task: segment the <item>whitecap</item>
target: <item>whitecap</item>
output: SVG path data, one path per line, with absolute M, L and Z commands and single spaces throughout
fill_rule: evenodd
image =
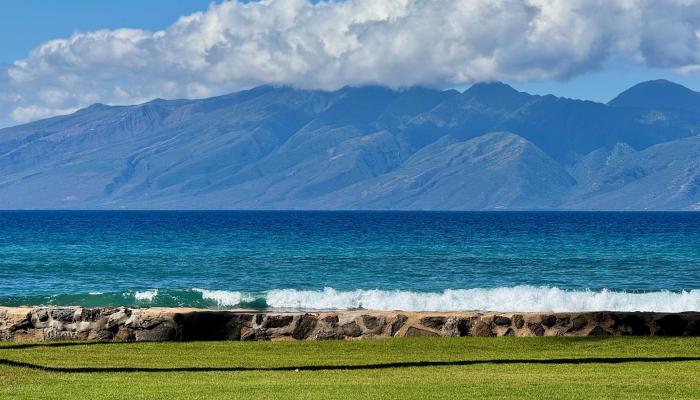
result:
M 158 294 L 158 290 L 154 289 L 155 290 L 138 291 L 134 293 L 134 296 L 137 302 L 138 301 L 151 302 Z
M 485 311 L 556 312 L 600 311 L 644 311 L 665 312 L 700 311 L 700 289 L 680 292 L 663 291 L 645 292 L 631 292 L 604 290 L 597 291 L 587 290 L 564 290 L 554 287 L 515 286 L 498 288 L 451 289 L 440 292 L 419 292 L 396 290 L 361 290 L 341 291 L 331 288 L 326 288 L 321 291 L 286 289 L 268 291 L 266 295 L 266 302 L 269 307 L 278 309 L 335 310 L 355 309 L 421 311 L 456 311 L 479 310 Z
M 203 299 L 212 300 L 216 302 L 218 306 L 224 307 L 225 306 L 235 306 L 239 304 L 244 301 L 250 301 L 254 300 L 251 296 L 245 295 L 240 292 L 235 291 L 215 290 L 210 290 L 197 288 L 193 288 L 192 291 L 201 293 Z

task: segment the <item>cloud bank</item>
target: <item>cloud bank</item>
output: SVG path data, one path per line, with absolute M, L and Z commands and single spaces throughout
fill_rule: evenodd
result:
M 68 112 L 96 102 L 123 104 L 141 102 L 156 98 L 199 98 L 225 93 L 265 83 L 294 85 L 298 87 L 332 89 L 347 85 L 380 84 L 398 87 L 417 85 L 448 87 L 486 80 L 564 79 L 598 69 L 611 58 L 691 73 L 700 70 L 700 1 L 689 0 L 351 0 L 313 4 L 303 0 L 267 0 L 245 4 L 234 1 L 211 5 L 206 11 L 184 16 L 163 31 L 151 32 L 135 29 L 102 30 L 75 34 L 69 38 L 49 41 L 0 71 L 0 119 L 22 122 Z

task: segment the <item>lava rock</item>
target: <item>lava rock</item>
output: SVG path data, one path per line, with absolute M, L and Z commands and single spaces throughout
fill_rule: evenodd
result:
M 670 314 L 659 318 L 661 319 L 656 320 L 656 326 L 655 335 L 660 336 L 682 336 L 687 326 L 687 321 L 686 321 L 678 315 L 674 314 Z
M 280 328 L 288 326 L 292 323 L 294 317 L 291 315 L 269 315 L 264 323 L 263 328 Z
M 541 318 L 541 324 L 549 328 L 555 325 L 557 320 L 556 316 L 552 315 L 546 315 Z
M 567 331 L 572 332 L 579 331 L 583 329 L 588 325 L 588 321 L 585 317 L 581 316 L 577 316 L 577 317 L 573 319 L 572 325 L 570 329 Z
M 445 324 L 446 322 L 446 318 L 444 317 L 429 316 L 427 317 L 423 317 L 420 321 L 420 323 L 424 326 L 438 330 L 442 328 Z
M 513 316 L 513 320 L 516 328 L 519 329 L 523 328 L 525 322 L 524 319 L 523 315 L 517 314 Z
M 257 328 L 259 329 L 250 329 L 241 335 L 240 340 L 245 341 L 263 341 L 270 340 L 270 337 L 264 329 Z
M 80 320 L 86 322 L 94 322 L 98 320 L 100 318 L 101 314 L 101 310 L 99 309 L 82 309 L 81 312 L 80 316 Z
M 395 336 L 397 332 L 401 329 L 407 320 L 408 318 L 407 316 L 400 314 L 394 318 L 394 319 L 391 325 L 391 333 L 390 331 L 391 336 Z
M 485 337 L 489 337 L 496 336 L 493 330 L 493 326 L 491 321 L 478 320 L 474 325 L 470 332 L 474 336 Z
M 445 336 L 469 336 L 470 332 L 470 320 L 466 318 L 460 318 L 450 317 L 442 328 L 442 334 Z
M 360 326 L 354 321 L 340 327 L 342 334 L 347 337 L 357 337 L 361 336 L 362 332 L 362 330 Z
M 153 342 L 170 341 L 175 340 L 177 335 L 177 331 L 174 326 L 168 323 L 162 323 L 147 330 L 135 330 L 134 336 L 136 341 L 155 341 Z
M 612 334 L 600 326 L 595 326 L 588 334 L 588 336 L 609 336 Z
M 362 322 L 366 329 L 372 333 L 380 333 L 386 325 L 386 321 L 385 317 L 381 316 L 362 315 Z
M 314 315 L 309 314 L 305 314 L 300 317 L 294 330 L 292 334 L 292 337 L 298 340 L 306 339 L 315 328 L 317 324 L 318 320 Z
M 632 314 L 625 314 L 618 320 L 616 322 L 615 326 L 620 330 L 621 334 L 625 335 L 642 336 L 646 336 L 650 335 L 651 330 L 644 319 L 636 315 Z
M 404 336 L 407 337 L 412 337 L 431 336 L 438 336 L 438 334 L 432 331 L 421 329 L 412 326 L 407 329 L 407 330 Z
M 530 331 L 531 332 L 536 336 L 544 336 L 545 330 L 545 329 L 541 323 L 527 323 L 527 326 Z
M 71 323 L 74 321 L 74 317 L 75 311 L 71 309 L 60 309 L 56 310 L 51 311 L 51 317 L 53 320 L 62 322 L 67 323 Z

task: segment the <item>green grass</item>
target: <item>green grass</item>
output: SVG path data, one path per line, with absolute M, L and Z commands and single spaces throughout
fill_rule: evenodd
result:
M 373 399 L 473 398 L 630 398 L 697 399 L 700 395 L 700 338 L 690 338 L 399 338 L 386 340 L 303 342 L 236 342 L 81 344 L 66 346 L 39 345 L 27 347 L 0 344 L 0 399 L 26 398 L 30 399 L 89 398 L 130 399 L 153 398 L 176 399 L 223 399 L 240 398 L 263 399 Z M 669 358 L 667 362 L 652 361 L 654 358 Z

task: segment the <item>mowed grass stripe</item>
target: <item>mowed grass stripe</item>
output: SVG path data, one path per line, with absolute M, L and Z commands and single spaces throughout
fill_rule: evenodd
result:
M 247 397 L 266 398 L 450 398 L 461 396 L 488 398 L 518 398 L 538 396 L 553 398 L 697 398 L 700 389 L 696 381 L 700 373 L 700 340 L 695 338 L 402 338 L 383 340 L 308 342 L 264 342 L 250 343 L 228 342 L 162 343 L 0 345 L 0 357 L 17 365 L 0 365 L 0 398 L 140 398 L 209 399 Z

